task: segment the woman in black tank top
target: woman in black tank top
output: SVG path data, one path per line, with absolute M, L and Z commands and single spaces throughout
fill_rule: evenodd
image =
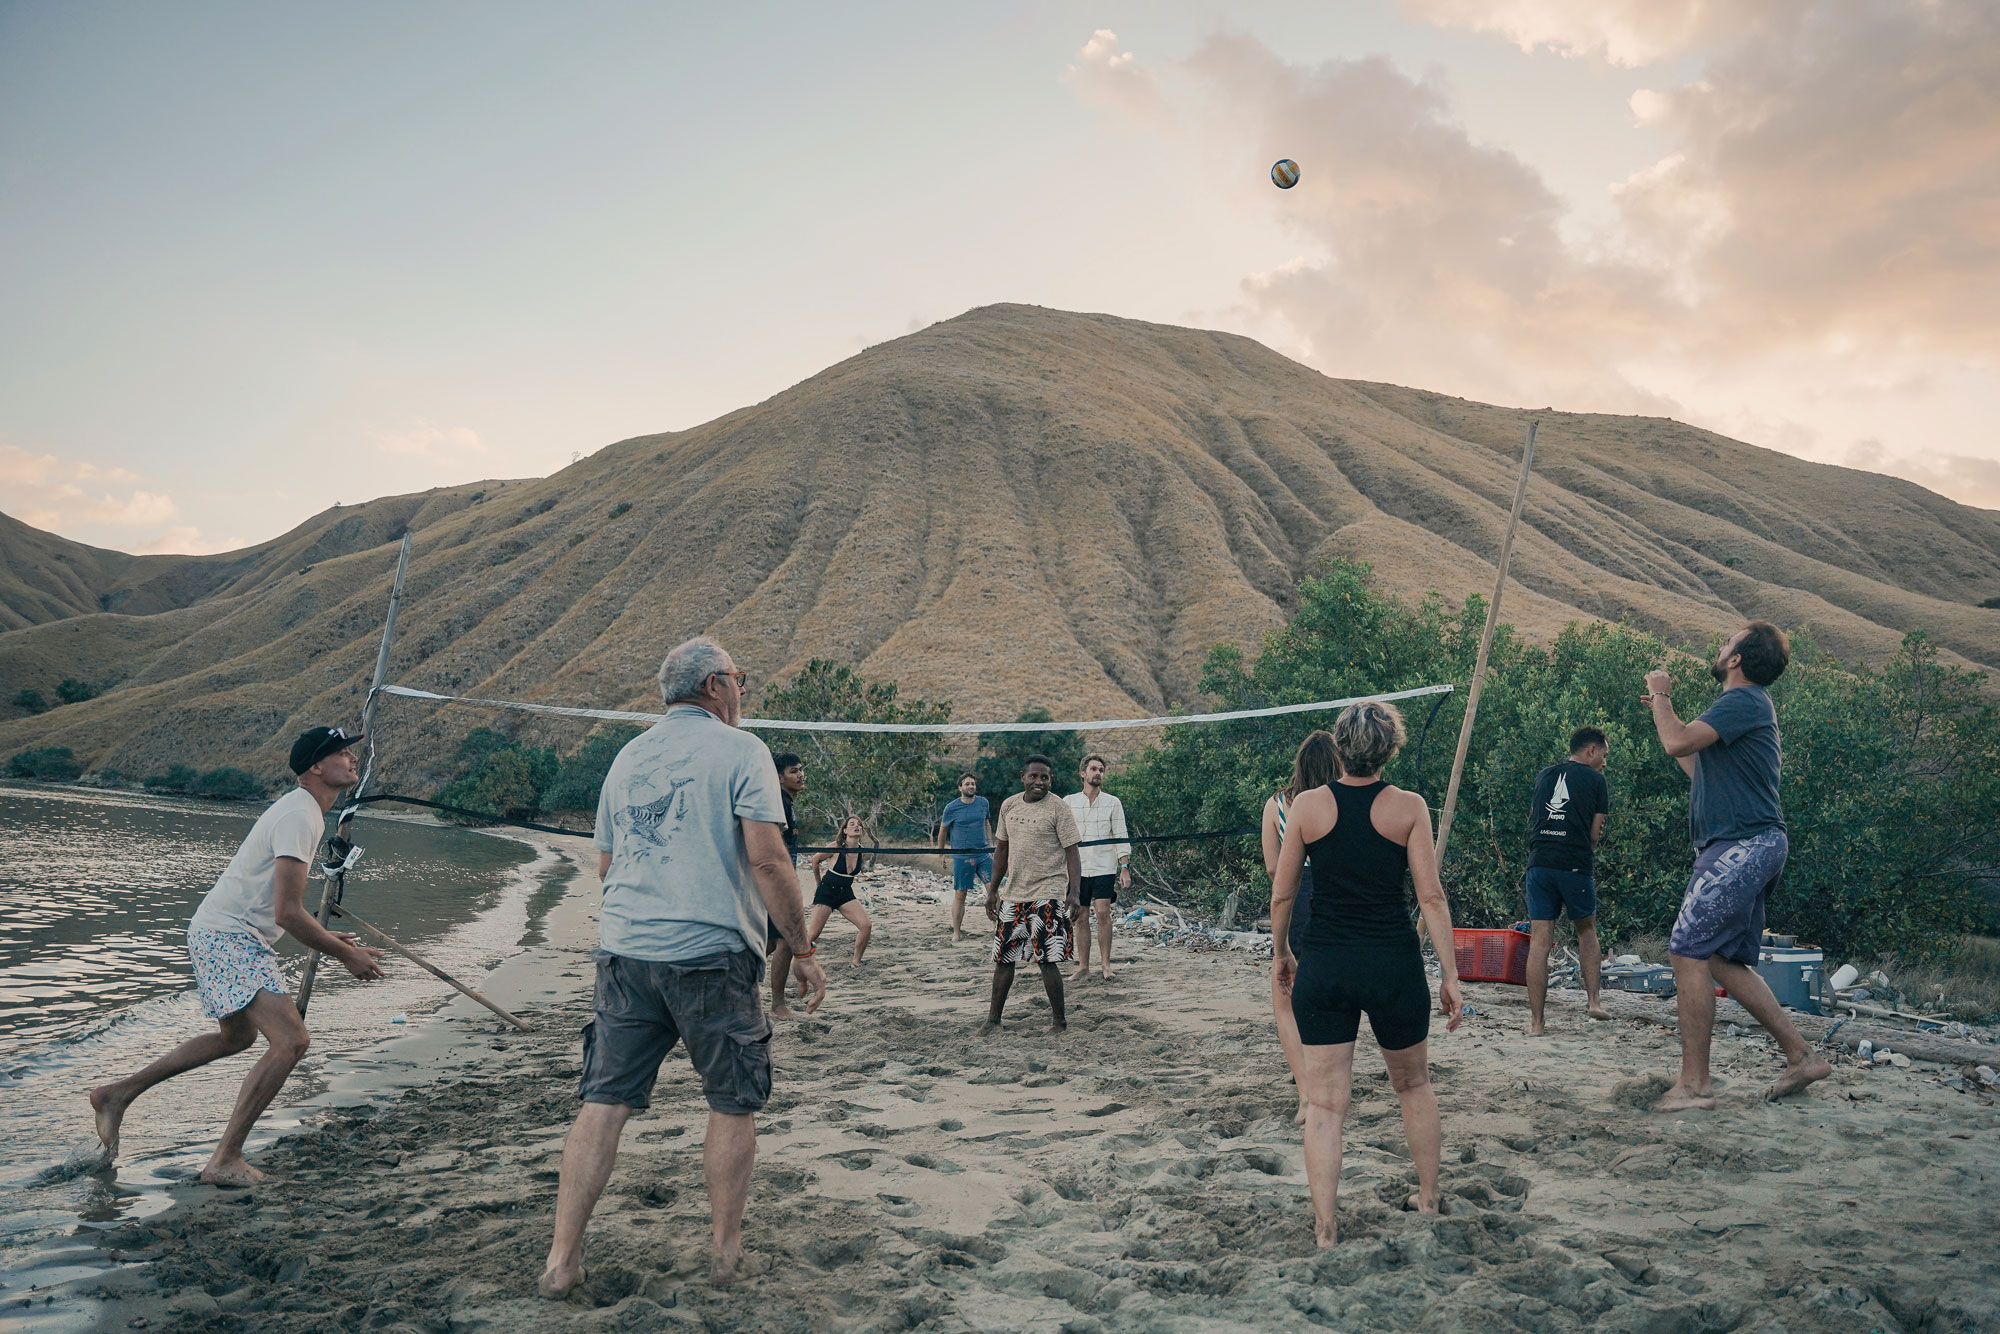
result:
M 1291 781 L 1266 802 L 1261 823 L 1262 845 L 1265 870 L 1274 880 L 1290 806 L 1301 794 L 1334 782 L 1339 772 L 1331 735 L 1323 730 L 1313 730 L 1297 751 Z M 1289 993 L 1279 987 L 1276 968 L 1272 971 L 1271 997 L 1281 1045 L 1299 1097 L 1294 1123 L 1303 1123 L 1306 1111 L 1301 1044 Z M 1309 863 L 1302 870 L 1293 913 L 1293 922 L 1302 924 L 1309 915 L 1312 889 L 1312 869 Z
M 808 928 L 809 945 L 814 945 L 833 913 L 838 912 L 850 921 L 857 930 L 853 961 L 858 966 L 872 934 L 872 920 L 854 890 L 854 879 L 867 868 L 866 856 L 858 850 L 814 853 L 811 863 L 817 882 Z M 844 823 L 836 840 L 836 847 L 858 849 L 869 845 L 870 837 L 859 818 L 850 816 Z M 830 866 L 822 873 L 822 864 L 831 862 Z
M 1406 1207 L 1437 1212 L 1441 1130 L 1428 1072 L 1429 997 L 1419 941 L 1408 911 L 1404 883 L 1411 878 L 1432 940 L 1452 940 L 1449 912 L 1438 875 L 1428 808 L 1420 796 L 1383 783 L 1378 774 L 1404 742 L 1403 720 L 1393 706 L 1370 700 L 1343 711 L 1331 732 L 1343 775 L 1334 783 L 1301 795 L 1292 805 L 1274 879 L 1272 916 L 1277 984 L 1289 994 L 1303 1049 L 1301 1089 L 1308 1103 L 1303 1140 L 1318 1243 L 1328 1247 L 1337 1241 L 1336 1200 L 1359 1019 L 1366 1013 L 1396 1091 L 1419 1186 Z M 1455 1030 L 1462 1012 L 1453 951 L 1440 950 L 1439 1010 Z M 1313 911 L 1295 938 L 1291 926 L 1301 873 L 1309 857 L 1313 870 Z

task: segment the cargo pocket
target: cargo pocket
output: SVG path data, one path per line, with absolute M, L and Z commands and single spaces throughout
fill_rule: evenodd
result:
M 730 1088 L 716 1091 L 740 1113 L 760 1111 L 769 1100 L 772 1086 L 772 1071 L 769 1049 L 772 1028 L 768 1020 L 760 1012 L 754 1024 L 733 1025 L 725 1034 L 725 1052 L 730 1073 Z

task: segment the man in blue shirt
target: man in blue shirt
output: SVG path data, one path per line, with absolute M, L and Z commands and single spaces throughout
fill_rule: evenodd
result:
M 667 654 L 658 674 L 666 715 L 619 751 L 601 787 L 595 834 L 603 892 L 593 1021 L 585 1026 L 579 1115 L 564 1147 L 552 1245 L 538 1291 L 561 1299 L 582 1279 L 581 1246 L 585 1227 L 612 1170 L 623 1125 L 632 1111 L 647 1108 L 660 1065 L 677 1042 L 684 1044 L 710 1108 L 703 1155 L 713 1215 L 711 1280 L 733 1282 L 742 1262 L 741 1225 L 755 1153 L 755 1116 L 771 1092 L 770 1031 L 758 988 L 770 918 L 792 950 L 795 976 L 813 992 L 807 1010 L 817 1010 L 827 985 L 807 938 L 796 877 L 783 837 L 784 808 L 770 751 L 739 726 L 745 677 L 714 639 L 690 639 Z
M 1725 690 L 1697 720 L 1683 724 L 1672 704 L 1670 675 L 1662 668 L 1646 675 L 1648 697 L 1660 742 L 1692 778 L 1690 828 L 1696 865 L 1668 946 L 1676 980 L 1682 1060 L 1679 1079 L 1654 1106 L 1655 1111 L 1674 1112 L 1715 1107 L 1708 1064 L 1717 984 L 1722 986 L 1759 1021 L 1784 1050 L 1787 1068 L 1765 1096 L 1776 1100 L 1832 1074 L 1831 1064 L 1813 1053 L 1757 971 L 1767 899 L 1787 860 L 1788 842 L 1779 800 L 1780 740 L 1775 711 L 1767 689 L 1789 665 L 1789 644 L 1783 632 L 1768 622 L 1752 621 L 1723 645 L 1709 671 Z
M 946 803 L 938 823 L 936 847 L 941 848 L 963 849 L 952 854 L 953 880 L 952 932 L 954 945 L 962 941 L 962 925 L 967 893 L 975 883 L 983 886 L 991 881 L 993 867 L 990 810 L 988 800 L 977 793 L 977 776 L 967 771 L 958 781 L 958 797 Z

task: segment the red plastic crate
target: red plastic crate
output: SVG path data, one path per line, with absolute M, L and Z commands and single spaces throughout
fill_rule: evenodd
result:
M 1526 985 L 1528 953 L 1531 938 L 1528 934 L 1508 929 L 1455 929 L 1453 933 L 1458 975 L 1463 980 Z

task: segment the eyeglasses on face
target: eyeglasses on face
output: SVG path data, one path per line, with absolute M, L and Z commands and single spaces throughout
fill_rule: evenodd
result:
M 732 678 L 736 683 L 739 690 L 747 690 L 749 675 L 746 671 L 737 670 L 711 673 L 711 677 L 718 676 Z

